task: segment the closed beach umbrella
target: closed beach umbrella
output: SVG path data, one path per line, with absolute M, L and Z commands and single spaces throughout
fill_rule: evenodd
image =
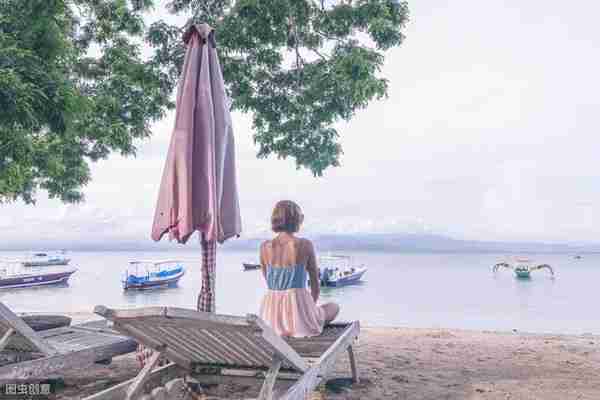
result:
M 183 36 L 187 49 L 177 94 L 175 122 L 159 192 L 152 230 L 152 240 L 159 241 L 167 232 L 170 239 L 184 244 L 195 231 L 199 232 L 202 249 L 202 287 L 198 299 L 198 309 L 202 311 L 215 312 L 216 245 L 241 233 L 241 221 L 236 183 L 234 141 L 229 106 L 217 53 L 214 31 L 209 25 L 192 25 Z

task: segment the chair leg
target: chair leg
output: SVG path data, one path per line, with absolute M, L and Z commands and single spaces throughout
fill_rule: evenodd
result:
M 0 340 L 0 351 L 4 349 L 8 343 L 11 337 L 15 332 L 15 330 L 11 327 L 8 328 L 8 329 Z
M 272 400 L 273 396 L 273 388 L 277 378 L 278 373 L 280 369 L 282 362 L 281 358 L 274 358 L 273 363 L 268 371 L 264 381 L 259 395 L 257 400 Z
M 144 367 L 139 373 L 128 389 L 126 395 L 126 400 L 136 400 L 142 391 L 144 384 L 150 376 L 151 371 L 157 363 L 161 355 L 161 351 L 155 351 L 148 362 Z
M 349 358 L 352 375 L 352 379 L 354 383 L 358 383 L 360 382 L 359 373 L 358 369 L 352 346 L 348 346 L 347 350 Z

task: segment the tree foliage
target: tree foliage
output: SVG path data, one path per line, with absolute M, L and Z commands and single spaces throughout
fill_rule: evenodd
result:
M 318 176 L 328 167 L 338 165 L 341 148 L 333 124 L 340 120 L 349 120 L 357 110 L 387 94 L 387 80 L 379 75 L 384 51 L 403 42 L 402 29 L 408 18 L 407 4 L 393 0 L 349 0 L 343 1 L 285 0 L 174 0 L 168 4 L 168 11 L 188 22 L 180 27 L 161 20 L 145 25 L 145 15 L 154 5 L 154 0 L 5 0 L 0 3 L 0 201 L 22 200 L 33 203 L 38 187 L 66 202 L 82 200 L 81 188 L 90 180 L 89 162 L 104 158 L 115 151 L 125 155 L 135 154 L 135 140 L 150 136 L 149 126 L 173 106 L 171 95 L 177 83 L 185 51 L 181 37 L 188 24 L 206 22 L 215 28 L 223 72 L 233 109 L 252 113 L 259 158 L 271 155 L 294 158 L 298 167 L 306 167 Z M 149 57 L 141 55 L 148 47 L 151 51 Z

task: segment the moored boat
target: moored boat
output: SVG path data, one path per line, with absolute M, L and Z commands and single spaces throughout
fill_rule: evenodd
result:
M 243 267 L 244 271 L 255 270 L 262 268 L 260 264 L 248 263 L 243 263 Z
M 5 265 L 0 268 L 0 289 L 15 288 L 20 288 L 60 284 L 67 283 L 71 275 L 78 270 L 71 267 L 67 268 L 61 267 L 56 268 L 50 267 L 39 268 L 35 267 L 27 268 L 20 268 L 20 263 L 15 265 Z
M 134 289 L 141 290 L 161 288 L 172 286 L 176 286 L 178 282 L 185 274 L 185 269 L 180 261 L 174 260 L 167 260 L 163 261 L 131 261 L 125 272 L 122 282 L 123 288 L 126 290 Z
M 506 261 L 497 263 L 493 266 L 493 273 L 497 272 L 500 268 L 511 269 L 517 278 L 522 279 L 527 279 L 531 278 L 531 272 L 536 270 L 547 269 L 550 273 L 553 280 L 554 278 L 554 270 L 550 265 L 546 264 L 534 264 L 532 260 L 528 258 L 522 257 L 515 257 L 514 261 L 510 262 Z
M 59 266 L 66 265 L 70 262 L 70 258 L 66 257 L 66 251 L 65 250 L 56 253 L 44 252 L 37 252 L 32 254 L 28 257 L 22 261 L 22 265 L 28 267 L 53 266 Z
M 331 255 L 329 256 L 323 256 L 319 258 L 320 274 L 320 280 L 321 286 L 337 287 L 355 284 L 361 281 L 363 276 L 366 272 L 367 268 L 361 265 L 359 266 L 353 265 L 351 256 L 341 255 Z

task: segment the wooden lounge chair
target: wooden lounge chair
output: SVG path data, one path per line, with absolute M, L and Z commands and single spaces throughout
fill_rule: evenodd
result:
M 134 340 L 109 329 L 106 325 L 106 321 L 99 321 L 85 324 L 55 328 L 36 332 L 0 301 L 0 379 L 11 379 L 46 378 L 57 371 L 68 368 L 84 368 L 96 362 L 101 363 L 107 363 L 115 356 L 135 351 L 137 344 Z
M 352 376 L 355 383 L 359 378 L 352 346 L 360 331 L 359 321 L 327 327 L 323 335 L 312 338 L 284 339 L 276 334 L 264 321 L 252 314 L 242 317 L 214 314 L 179 308 L 165 307 L 152 307 L 122 310 L 109 309 L 103 306 L 97 306 L 94 311 L 114 323 L 113 328 L 136 339 L 140 343 L 156 351 L 146 365 L 134 379 L 90 396 L 85 400 L 132 400 L 151 398 L 144 394 L 177 377 L 187 376 L 201 383 L 208 377 L 216 378 L 217 382 L 244 372 L 252 377 L 265 378 L 258 399 L 274 399 L 289 400 L 304 399 L 327 375 L 339 355 L 347 350 L 350 360 Z M 274 385 L 279 376 L 297 380 L 284 393 L 274 392 Z M 160 356 L 168 358 L 172 363 L 152 371 Z M 311 361 L 302 355 L 317 358 Z

